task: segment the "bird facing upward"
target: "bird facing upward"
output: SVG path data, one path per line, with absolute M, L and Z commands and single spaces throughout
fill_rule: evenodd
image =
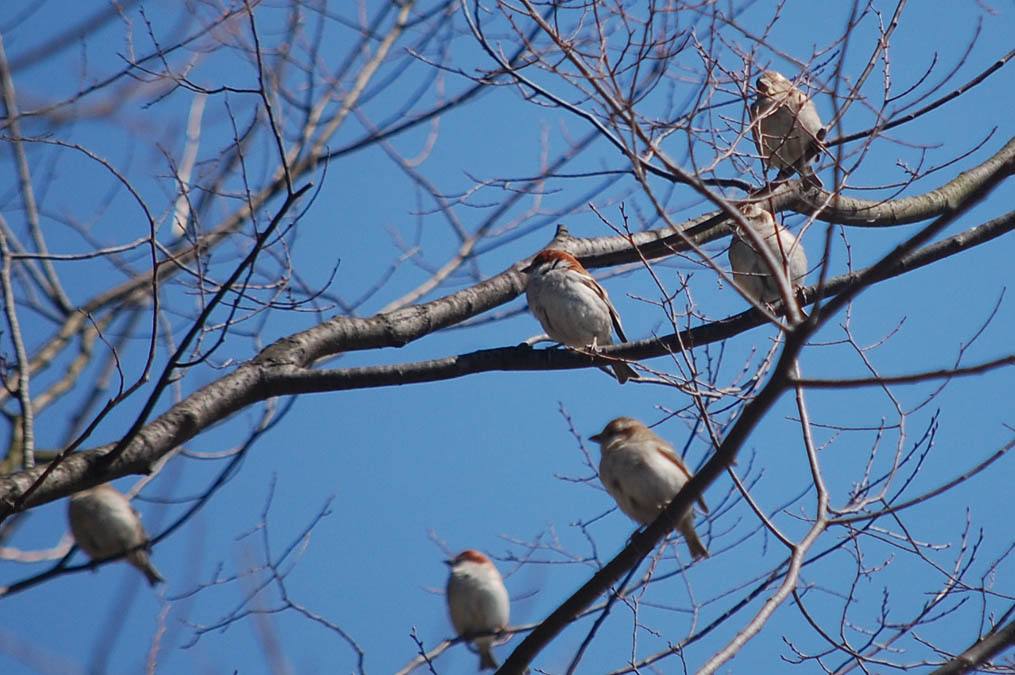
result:
M 763 73 L 756 82 L 757 98 L 750 108 L 751 127 L 758 153 L 766 167 L 774 167 L 779 170 L 776 180 L 782 179 L 797 172 L 808 187 L 824 187 L 809 165 L 824 148 L 823 143 L 827 131 L 823 126 L 814 103 L 779 72 L 770 70 Z

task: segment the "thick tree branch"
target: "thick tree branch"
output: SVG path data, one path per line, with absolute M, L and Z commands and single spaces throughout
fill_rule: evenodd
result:
M 637 360 L 666 356 L 686 345 L 699 346 L 727 339 L 766 322 L 761 313 L 752 309 L 732 317 L 671 335 L 602 348 L 600 357 L 562 349 L 534 349 L 524 346 L 492 349 L 416 363 L 322 371 L 305 370 L 313 361 L 340 345 L 346 349 L 396 346 L 499 305 L 522 292 L 523 283 L 520 262 L 508 270 L 474 287 L 433 302 L 366 319 L 336 318 L 268 346 L 257 357 L 231 373 L 197 391 L 142 428 L 135 439 L 105 471 L 95 470 L 100 457 L 114 446 L 110 444 L 70 455 L 19 508 L 28 508 L 57 499 L 106 480 L 131 474 L 144 473 L 164 454 L 251 403 L 275 396 L 395 385 L 449 379 L 477 372 L 579 369 L 608 364 L 610 358 Z M 1011 213 L 899 258 L 866 281 L 873 284 L 918 268 L 991 240 L 1015 229 L 1015 212 Z M 5 518 L 27 489 L 38 479 L 43 467 L 0 478 L 0 515 Z M 811 287 L 802 291 L 806 303 L 812 303 L 820 292 L 827 299 L 852 290 L 870 270 L 863 270 L 827 280 L 823 289 Z M 579 250 L 600 240 L 573 240 Z
M 975 669 L 1006 648 L 1015 645 L 1015 620 L 1002 628 L 983 637 L 966 650 L 939 668 L 933 671 L 930 675 L 959 675 Z

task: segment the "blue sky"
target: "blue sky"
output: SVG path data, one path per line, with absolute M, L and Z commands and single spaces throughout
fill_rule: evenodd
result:
M 274 588 L 250 602 L 268 548 L 275 557 L 296 541 L 298 550 L 283 563 L 289 600 L 347 631 L 364 649 L 369 672 L 394 672 L 414 657 L 413 629 L 427 648 L 452 635 L 442 596 L 447 553 L 475 547 L 496 558 L 512 596 L 512 623 L 538 623 L 595 571 L 594 554 L 605 562 L 623 547 L 634 528 L 595 481 L 582 449 L 598 462 L 598 449 L 586 439 L 614 417 L 627 414 L 655 424 L 689 401 L 676 389 L 633 383 L 621 387 L 597 370 L 484 374 L 443 382 L 305 396 L 253 446 L 229 481 L 191 522 L 157 547 L 153 559 L 170 583 L 151 593 L 135 571 L 121 564 L 59 578 L 4 600 L 0 672 L 83 672 L 103 658 L 110 672 L 133 673 L 154 657 L 160 672 L 269 672 L 265 635 L 272 634 L 291 673 L 346 672 L 355 668 L 355 654 L 336 633 L 292 609 L 200 634 L 235 608 L 279 607 Z M 997 313 L 962 358 L 970 364 L 1010 354 L 1015 315 L 1007 290 L 1015 244 L 1011 235 L 872 288 L 818 333 L 800 360 L 808 378 L 868 376 L 858 352 L 843 342 L 847 326 L 866 357 L 885 375 L 948 367 L 998 306 Z M 877 448 L 872 475 L 883 473 L 935 423 L 934 447 L 905 486 L 906 498 L 922 494 L 982 461 L 1011 439 L 1010 374 L 957 379 L 930 400 L 939 382 L 891 389 L 906 417 L 905 440 L 899 441 L 896 406 L 881 389 L 810 391 L 807 400 L 833 505 L 842 506 Z M 442 216 L 378 147 L 338 159 L 309 178 L 322 187 L 289 241 L 293 265 L 310 288 L 324 286 L 338 264 L 329 291 L 349 300 L 368 292 L 400 252 L 397 240 L 419 245 L 424 262 L 439 266 L 457 246 Z M 714 556 L 685 572 L 650 584 L 641 604 L 636 641 L 630 608 L 615 609 L 584 659 L 581 672 L 602 672 L 657 651 L 719 617 L 785 556 L 724 478 L 708 488 L 712 517 L 698 526 Z M 968 521 L 972 543 L 983 533 L 969 580 L 997 575 L 996 591 L 1010 595 L 1011 562 L 988 568 L 1012 543 L 1007 513 L 1013 465 L 1004 458 L 987 473 L 904 514 L 910 536 L 933 546 L 923 562 L 871 537 L 863 540 L 863 562 L 849 621 L 869 626 L 886 599 L 891 621 L 906 621 L 945 582 Z M 516 88 L 502 87 L 391 142 L 406 157 L 424 156 L 420 169 L 446 194 L 464 194 L 478 181 L 535 176 L 543 158 L 589 130 L 577 117 L 523 100 Z M 938 165 L 973 152 L 906 190 L 917 195 L 988 158 L 1013 136 L 1013 79 L 1009 65 L 971 93 L 875 142 L 850 180 L 854 197 L 887 197 L 892 191 L 863 189 L 903 180 L 903 165 Z M 904 100 L 913 101 L 959 64 L 948 91 L 1007 53 L 1015 27 L 1012 8 L 996 2 L 991 14 L 969 3 L 910 3 L 890 44 L 892 91 L 906 91 L 938 60 L 929 78 Z M 165 154 L 178 158 L 192 93 L 178 89 L 170 97 L 130 96 L 112 121 L 82 121 L 60 130 L 61 138 L 86 145 L 130 176 L 160 218 L 173 201 Z M 133 241 L 148 229 L 136 206 L 96 164 L 70 151 L 35 146 L 33 153 L 50 250 L 64 254 L 88 249 L 67 223 L 86 223 L 93 237 L 108 244 Z M 785 395 L 749 439 L 737 467 L 758 503 L 792 537 L 802 537 L 815 502 L 793 399 Z M 575 236 L 609 236 L 606 226 L 585 206 L 558 214 L 602 179 L 582 177 L 552 179 L 540 199 L 526 198 L 497 224 L 520 221 L 475 263 L 486 278 L 540 249 L 563 221 Z M 122 54 L 152 46 L 134 8 L 132 44 L 117 21 L 89 40 L 14 76 L 22 106 L 60 99 L 123 67 Z M 536 319 L 523 312 L 504 321 L 433 334 L 402 348 L 344 354 L 328 367 L 402 363 L 514 344 L 540 332 Z M 223 460 L 175 458 L 135 501 L 150 531 L 159 532 L 223 469 Z M 808 654 L 827 648 L 789 601 L 723 672 L 782 669 L 794 646 Z M 920 226 L 829 229 L 817 222 L 803 236 L 813 263 L 831 232 L 831 273 L 856 268 L 876 261 Z M 846 17 L 823 3 L 789 2 L 767 39 L 778 51 L 804 62 L 833 42 Z M 179 386 L 188 394 L 272 341 L 318 322 L 320 315 L 279 311 L 230 339 L 210 367 L 193 370 Z M 804 570 L 805 608 L 825 627 L 837 632 L 842 600 L 856 574 L 855 549 L 848 545 Z M 686 274 L 698 311 L 713 321 L 745 310 L 746 302 L 700 263 L 681 257 L 655 266 L 671 291 Z M 668 328 L 651 302 L 660 293 L 644 269 L 631 269 L 604 280 L 633 340 Z M 727 385 L 768 351 L 777 331 L 767 325 L 695 353 Z M 24 19 L 0 11 L 5 50 L 12 61 L 80 11 L 76 3 L 49 2 Z M 1006 610 L 1004 601 L 970 594 L 968 604 L 918 632 L 948 650 L 973 642 L 981 616 Z M 55 546 L 66 533 L 64 502 L 36 508 L 4 545 L 30 551 Z M 587 200 L 618 224 L 621 203 L 637 227 L 660 227 L 629 175 Z M 256 406 L 203 433 L 186 446 L 191 453 L 219 454 L 237 446 L 263 412 Z M 73 300 L 81 302 L 121 278 L 97 261 L 58 265 Z M 194 81 L 252 87 L 254 70 L 241 58 L 216 56 L 198 60 Z M 685 652 L 686 668 L 694 671 L 756 612 L 767 593 Z M 210 166 L 231 136 L 222 95 L 209 100 L 200 158 Z M 358 312 L 368 316 L 429 278 L 425 266 L 407 263 Z M 492 185 L 469 194 L 453 211 L 470 232 L 510 193 Z M 534 665 L 561 673 L 592 624 L 586 617 L 542 653 Z M 708 451 L 687 419 L 671 419 L 655 429 L 700 467 Z M 1003 182 L 994 195 L 948 228 L 947 236 L 1010 211 L 1011 187 Z M 81 404 L 82 390 L 52 408 L 38 430 L 41 448 L 62 444 L 66 417 Z M 853 77 L 875 47 L 877 20 L 868 16 L 847 46 L 843 69 Z M 625 167 L 623 157 L 602 140 L 565 170 L 570 174 Z M 99 425 L 86 447 L 118 439 L 140 407 L 137 397 Z M 7 145 L 0 210 L 16 230 L 23 217 Z M 387 118 L 412 90 L 406 85 L 379 92 L 363 108 L 374 122 Z M 701 199 L 678 187 L 665 205 L 677 223 L 711 210 Z M 494 66 L 474 43 L 456 39 L 452 61 L 466 73 Z M 749 49 L 749 37 L 729 30 L 714 53 L 727 69 L 742 67 L 733 48 Z M 438 659 L 439 673 L 472 672 L 476 656 L 457 645 Z M 163 39 L 185 34 L 164 4 L 143 5 Z M 645 103 L 644 115 L 659 114 L 660 98 L 688 96 L 679 72 Z M 760 2 L 746 7 L 738 20 L 760 32 L 773 10 Z M 0 567 L 6 585 L 49 567 L 4 561 Z M 855 104 L 835 135 L 869 127 L 871 111 Z M 26 311 L 26 338 L 35 345 L 51 332 L 49 323 Z M 244 252 L 245 241 L 216 251 L 212 262 L 223 270 Z M 362 120 L 356 118 L 331 142 L 336 148 L 363 134 Z M 258 181 L 270 143 L 251 147 L 251 173 Z M 740 120 L 741 106 L 719 92 L 719 117 Z M 794 74 L 797 66 L 763 48 L 760 62 Z M 905 638 L 901 662 L 930 658 L 914 640 Z M 461 274 L 424 299 L 433 299 L 473 283 Z M 863 93 L 877 101 L 884 79 L 879 63 Z M 463 77 L 450 71 L 439 76 L 448 93 L 468 86 Z M 676 133 L 665 148 L 680 161 L 686 160 L 686 142 Z M 131 344 L 126 370 L 137 376 L 144 347 Z M 174 307 L 194 311 L 194 295 L 175 287 Z M 846 531 L 832 528 L 812 551 L 840 544 Z M 229 94 L 233 110 L 251 111 L 250 95 Z M 524 567 L 513 563 L 537 540 L 543 546 Z M 344 42 L 323 49 L 322 59 L 338 62 Z M 278 16 L 262 7 L 258 22 L 265 31 Z M 725 240 L 706 247 L 725 265 Z M 825 120 L 833 109 L 827 95 L 815 100 Z M 168 317 L 178 332 L 188 324 L 183 312 Z M 708 24 L 700 21 L 695 35 L 708 45 Z M 32 120 L 23 133 L 44 133 L 45 124 Z M 328 512 L 301 541 L 304 531 L 327 504 Z M 222 217 L 234 202 L 224 199 L 211 216 Z M 742 178 L 727 161 L 716 174 Z M 661 671 L 679 672 L 681 660 L 672 657 Z M 913 466 L 908 463 L 895 482 L 901 490 Z M 675 365 L 658 358 L 648 365 L 672 371 Z M 689 54 L 686 77 L 701 77 Z M 787 214 L 785 223 L 797 229 L 805 219 Z M 525 307 L 523 297 L 496 311 Z M 40 391 L 60 373 L 39 377 Z M 507 52 L 510 33 L 496 25 Z M 518 638 L 495 651 L 506 657 Z M 834 49 L 817 64 L 840 57 Z

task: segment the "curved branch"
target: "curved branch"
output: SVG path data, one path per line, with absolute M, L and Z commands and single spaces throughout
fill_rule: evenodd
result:
M 17 502 L 19 510 L 50 502 L 112 478 L 146 472 L 158 458 L 249 404 L 279 395 L 342 390 L 448 379 L 478 372 L 576 369 L 608 364 L 612 358 L 644 359 L 670 355 L 682 345 L 697 346 L 717 342 L 767 322 L 761 313 L 752 309 L 735 316 L 676 334 L 603 348 L 598 355 L 558 349 L 535 350 L 528 347 L 504 347 L 419 363 L 311 372 L 304 369 L 320 356 L 347 350 L 400 345 L 507 301 L 522 292 L 521 262 L 510 269 L 474 287 L 433 302 L 366 319 L 338 317 L 269 345 L 256 358 L 194 393 L 142 428 L 120 457 L 103 470 L 96 468 L 100 458 L 114 446 L 109 444 L 68 456 L 29 499 L 19 500 L 41 474 L 43 467 L 0 478 L 0 522 L 12 513 Z M 869 269 L 827 280 L 823 289 L 812 287 L 803 290 L 804 301 L 811 304 L 820 294 L 826 299 L 850 291 L 864 279 L 869 285 L 927 265 L 1015 230 L 1015 211 L 1003 216 L 901 257 L 874 277 L 867 278 Z M 595 244 L 595 240 L 577 240 L 582 247 Z
M 820 192 L 811 200 L 799 187 L 799 181 L 793 181 L 776 186 L 772 190 L 752 195 L 751 201 L 761 201 L 772 213 L 789 210 L 814 217 L 823 222 L 860 227 L 884 227 L 914 223 L 942 215 L 955 205 L 964 202 L 997 174 L 1010 174 L 1015 163 L 1015 138 L 1012 138 L 990 158 L 942 185 L 923 194 L 889 201 L 860 199 Z M 716 211 L 683 223 L 679 235 L 669 228 L 640 232 L 627 237 L 582 238 L 580 246 L 571 251 L 587 269 L 632 262 L 663 257 L 689 249 L 682 239 L 686 236 L 699 245 L 707 243 L 729 235 L 729 220 L 724 212 Z M 639 250 L 632 250 L 631 243 Z

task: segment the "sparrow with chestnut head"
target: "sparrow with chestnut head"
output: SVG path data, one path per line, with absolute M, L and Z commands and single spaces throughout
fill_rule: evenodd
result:
M 545 249 L 537 254 L 531 263 L 524 271 L 529 275 L 526 290 L 529 307 L 550 338 L 569 347 L 578 349 L 595 348 L 612 344 L 612 333 L 615 329 L 620 342 L 627 342 L 620 319 L 605 290 L 571 254 L 555 249 Z M 611 366 L 620 384 L 638 375 L 627 363 L 617 362 Z
M 451 568 L 447 584 L 447 600 L 452 624 L 459 635 L 467 637 L 478 650 L 480 657 L 480 670 L 498 668 L 498 663 L 491 652 L 496 632 L 501 631 L 509 625 L 510 601 L 500 573 L 487 556 L 473 549 L 469 549 L 444 562 Z

